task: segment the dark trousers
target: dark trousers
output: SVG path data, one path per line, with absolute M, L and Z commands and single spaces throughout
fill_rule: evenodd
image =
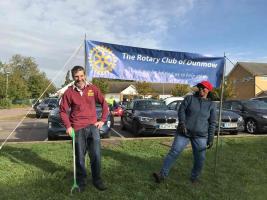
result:
M 75 143 L 76 163 L 76 168 L 77 182 L 79 186 L 87 184 L 86 183 L 86 179 L 87 175 L 85 165 L 85 157 L 87 150 L 90 158 L 91 171 L 93 182 L 97 182 L 97 181 L 101 180 L 100 171 L 101 173 L 101 164 L 100 143 L 100 135 L 98 127 L 97 129 L 94 125 L 90 125 L 87 127 L 76 131 Z

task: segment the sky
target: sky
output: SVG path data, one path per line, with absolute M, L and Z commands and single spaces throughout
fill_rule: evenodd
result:
M 0 61 L 7 63 L 14 54 L 33 57 L 39 66 L 40 71 L 45 72 L 49 79 L 59 86 L 64 82 L 66 73 L 74 64 L 84 64 L 83 49 L 78 50 L 82 44 L 86 34 L 87 39 L 122 45 L 156 49 L 197 53 L 212 56 L 227 56 L 226 69 L 226 75 L 233 67 L 232 63 L 241 62 L 267 62 L 267 43 L 266 39 L 267 33 L 267 1 L 263 0 L 158 0 L 145 0 L 61 0 L 0 0 Z

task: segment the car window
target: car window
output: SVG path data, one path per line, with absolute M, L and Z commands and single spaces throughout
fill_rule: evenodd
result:
M 171 110 L 175 110 L 178 102 L 176 101 L 171 103 L 168 105 L 168 108 Z
M 46 104 L 57 104 L 58 100 L 56 99 L 46 99 L 41 103 Z
M 229 109 L 230 111 L 231 107 L 231 102 L 224 102 L 223 105 L 223 109 Z
M 232 104 L 231 109 L 234 110 L 241 110 L 242 107 L 240 103 L 238 102 L 232 102 Z
M 134 102 L 133 101 L 127 104 L 127 109 L 133 109 L 134 107 Z
M 267 103 L 263 101 L 255 100 L 250 101 L 244 102 L 244 106 L 250 109 L 267 109 Z
M 151 101 L 147 100 L 149 101 L 137 101 L 134 106 L 134 109 L 139 110 L 167 110 L 168 108 L 165 104 L 164 102 L 160 101 Z

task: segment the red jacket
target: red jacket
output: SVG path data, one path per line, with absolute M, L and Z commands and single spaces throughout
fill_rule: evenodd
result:
M 102 104 L 102 117 L 101 121 L 105 122 L 107 118 L 108 114 L 108 106 L 103 96 L 100 91 L 96 86 L 91 84 L 87 84 L 83 90 L 82 89 L 83 94 L 82 96 L 75 86 L 71 86 L 65 91 L 60 104 L 60 116 L 66 128 L 73 127 L 75 131 L 88 126 L 97 122 L 96 103 Z M 70 113 L 68 114 L 70 107 L 71 109 Z

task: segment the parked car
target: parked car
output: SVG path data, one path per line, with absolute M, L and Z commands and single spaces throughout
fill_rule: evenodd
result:
M 36 115 L 37 118 L 44 117 L 48 117 L 48 116 L 51 111 L 52 110 L 56 108 L 57 106 L 58 108 L 58 99 L 56 98 L 47 98 L 42 101 L 36 106 L 36 104 L 32 107 L 35 109 Z
M 58 107 L 53 110 L 50 113 L 48 117 L 48 140 L 54 140 L 60 137 L 68 137 L 70 140 L 70 137 L 66 135 L 66 129 L 64 126 L 59 114 L 59 107 Z M 107 120 L 100 130 L 100 134 L 101 138 L 109 138 L 110 136 L 110 131 L 113 124 L 114 122 L 113 117 L 110 112 L 107 119 Z M 98 104 L 96 108 L 98 119 L 99 120 L 101 120 L 102 111 L 102 107 L 99 105 Z
M 165 103 L 169 108 L 175 108 L 177 106 L 177 102 L 179 105 L 184 99 L 184 97 L 169 97 L 163 100 Z
M 263 96 L 261 97 L 257 97 L 251 98 L 251 100 L 255 100 L 264 101 L 266 104 L 267 102 L 267 96 Z
M 244 122 L 243 117 L 233 112 L 225 110 L 222 110 L 221 115 L 221 122 L 220 133 L 226 132 L 232 134 L 238 134 L 238 132 L 240 132 L 244 131 Z M 183 100 L 175 100 L 171 102 L 168 102 L 170 103 L 166 106 L 171 110 L 175 110 L 178 111 L 180 105 L 182 101 Z M 219 102 L 216 102 L 217 106 L 217 111 L 216 109 L 218 119 L 219 117 Z M 217 124 L 216 131 L 218 130 L 219 124 L 217 119 Z
M 113 109 L 112 114 L 115 116 L 122 116 L 123 112 L 123 108 L 120 106 L 118 105 Z
M 223 108 L 234 112 L 240 115 L 244 118 L 246 131 L 252 134 L 254 134 L 262 132 L 267 132 L 267 105 L 264 101 L 254 100 L 228 100 L 223 103 Z
M 163 134 L 174 134 L 176 130 L 178 123 L 178 119 L 177 112 L 169 110 L 163 101 L 147 99 L 136 99 L 129 103 L 125 109 L 121 118 L 121 128 L 130 130 L 135 136 L 142 134 L 152 135 Z

